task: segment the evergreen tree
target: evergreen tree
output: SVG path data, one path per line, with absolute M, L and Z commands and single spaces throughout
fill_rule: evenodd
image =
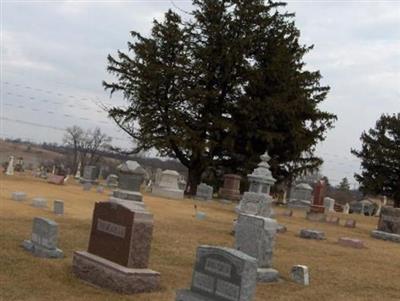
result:
M 341 181 L 338 186 L 338 189 L 342 191 L 349 191 L 350 189 L 350 185 L 347 178 L 345 176 Z
M 362 170 L 361 174 L 356 174 L 355 177 L 360 184 L 360 189 L 365 193 L 372 193 L 385 195 L 394 199 L 395 207 L 400 207 L 400 113 L 391 115 L 383 114 L 376 123 L 375 128 L 370 129 L 368 132 L 363 132 L 361 136 L 362 146 L 361 150 L 351 150 L 354 155 L 361 159 L 361 166 Z
M 208 169 L 245 174 L 257 164 L 261 154 L 268 150 L 273 158 L 272 167 L 275 176 L 284 180 L 318 167 L 323 161 L 313 155 L 315 145 L 322 140 L 327 129 L 331 128 L 336 116 L 318 109 L 318 104 L 324 100 L 329 89 L 320 85 L 321 74 L 304 70 L 303 56 L 312 48 L 299 44 L 299 32 L 293 21 L 293 15 L 280 12 L 285 4 L 259 0 L 193 0 L 194 8 L 191 21 L 183 22 L 178 14 L 168 10 L 162 23 L 155 20 L 150 37 L 145 37 L 135 31 L 131 33 L 135 41 L 128 43 L 129 53 L 118 52 L 118 58 L 108 56 L 108 71 L 117 77 L 117 81 L 103 85 L 112 92 L 121 91 L 130 104 L 127 108 L 110 108 L 109 114 L 121 128 L 137 141 L 136 152 L 154 148 L 162 155 L 176 158 L 189 169 L 189 184 L 193 194 L 204 170 Z

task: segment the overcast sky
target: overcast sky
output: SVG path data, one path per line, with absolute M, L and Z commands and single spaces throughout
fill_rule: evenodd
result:
M 154 18 L 161 19 L 168 8 L 190 11 L 191 1 L 103 1 L 1 1 L 1 137 L 19 137 L 39 142 L 62 142 L 63 128 L 75 124 L 88 128 L 99 127 L 114 138 L 114 145 L 129 147 L 129 138 L 119 131 L 100 108 L 99 103 L 124 104 L 123 99 L 116 97 L 110 98 L 101 85 L 102 80 L 111 78 L 105 71 L 107 54 L 115 54 L 117 49 L 125 50 L 130 30 L 148 34 Z M 400 112 L 400 1 L 288 1 L 287 11 L 296 13 L 296 23 L 301 32 L 302 43 L 315 45 L 314 50 L 306 56 L 307 68 L 320 70 L 324 77 L 322 82 L 331 86 L 331 92 L 321 108 L 337 114 L 338 118 L 334 129 L 328 132 L 326 141 L 318 146 L 318 152 L 325 161 L 322 171 L 336 185 L 344 175 L 354 184 L 353 173 L 359 170 L 359 162 L 350 153 L 351 148 L 360 146 L 359 138 L 362 132 L 373 126 L 381 114 Z

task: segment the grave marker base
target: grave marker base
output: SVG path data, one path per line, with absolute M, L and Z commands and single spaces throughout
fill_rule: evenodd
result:
M 79 278 L 94 285 L 124 294 L 131 294 L 158 290 L 160 286 L 160 273 L 149 269 L 128 268 L 115 263 L 108 260 L 84 251 L 76 251 L 73 255 L 73 273 Z
M 24 240 L 22 244 L 22 247 L 26 250 L 32 253 L 34 256 L 46 258 L 63 258 L 64 256 L 63 252 L 62 250 L 57 248 L 55 249 L 48 249 L 33 243 L 31 240 Z
M 400 235 L 377 230 L 375 230 L 371 232 L 371 236 L 377 239 L 388 240 L 393 242 L 400 243 Z
M 267 283 L 270 282 L 277 282 L 279 279 L 279 272 L 276 270 L 272 268 L 258 268 L 257 271 L 257 282 Z

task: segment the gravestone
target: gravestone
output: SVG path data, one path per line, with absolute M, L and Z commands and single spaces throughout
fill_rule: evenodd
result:
M 244 214 L 240 214 L 237 222 L 235 234 L 235 249 L 239 250 L 257 259 L 258 266 L 257 273 L 258 282 L 266 282 L 277 281 L 279 276 L 278 272 L 272 268 L 272 263 L 273 251 L 278 225 L 276 220 L 259 216 Z
M 14 156 L 10 156 L 9 159 L 9 161 L 5 174 L 9 176 L 14 175 Z
M 325 221 L 326 217 L 325 213 L 325 208 L 323 205 L 323 200 L 325 192 L 326 186 L 325 181 L 321 180 L 317 182 L 317 183 L 314 190 L 313 201 L 311 206 L 308 212 L 307 213 L 306 218 L 313 221 Z
M 51 220 L 41 217 L 35 217 L 33 220 L 33 224 L 32 235 L 31 240 L 26 240 L 22 243 L 22 247 L 36 256 L 40 257 L 55 258 L 59 258 L 63 257 L 63 251 L 57 248 L 58 236 L 58 224 Z
M 13 192 L 11 198 L 13 199 L 11 200 L 18 201 L 22 201 L 26 200 L 27 195 L 26 194 L 25 192 Z
M 271 217 L 273 211 L 271 207 L 273 199 L 269 196 L 265 194 L 261 193 L 261 194 L 253 192 L 245 192 L 240 202 L 238 210 L 240 213 L 260 216 L 265 217 Z
M 77 171 L 76 169 L 75 179 L 78 179 L 78 181 L 81 177 L 81 162 L 78 162 Z
M 219 193 L 220 198 L 228 199 L 229 200 L 236 201 L 240 200 L 240 184 L 241 178 L 239 175 L 231 174 L 225 174 L 224 177 L 224 183 L 222 188 L 220 188 Z
M 141 184 L 143 183 L 146 172 L 136 161 L 127 161 L 117 166 L 118 172 L 118 189 L 114 190 L 112 194 L 114 198 L 116 198 L 135 201 L 142 202 L 143 197 L 140 191 Z
M 345 214 L 349 214 L 350 208 L 350 207 L 349 203 L 346 203 L 343 207 L 343 213 Z
M 97 183 L 98 176 L 99 174 L 99 168 L 98 170 L 97 166 L 85 166 L 83 172 L 83 178 L 79 179 L 81 180 L 81 183 Z
M 213 187 L 208 185 L 204 183 L 202 183 L 197 186 L 197 187 L 195 199 L 200 200 L 209 201 L 207 200 L 212 200 L 213 196 Z
M 331 198 L 327 197 L 325 197 L 323 201 L 325 209 L 325 213 L 328 212 L 334 212 L 335 200 Z
M 340 221 L 340 218 L 339 217 L 331 216 L 327 216 L 326 218 L 326 222 L 330 224 L 339 225 Z
M 309 270 L 307 266 L 301 265 L 296 265 L 292 267 L 290 275 L 292 280 L 297 283 L 303 285 L 308 286 L 309 284 Z
M 88 251 L 75 251 L 73 257 L 73 270 L 76 276 L 93 284 L 121 293 L 129 294 L 143 292 L 153 291 L 159 288 L 160 277 L 159 273 L 148 269 L 148 265 L 150 252 L 153 228 L 153 215 L 141 208 L 136 207 L 134 202 L 96 202 L 94 210 L 90 237 Z
M 160 181 L 159 183 L 154 185 L 152 189 L 152 194 L 158 196 L 166 198 L 177 199 L 183 199 L 184 197 L 184 191 L 180 189 L 179 189 L 178 185 L 179 173 L 175 171 L 171 170 L 166 170 L 162 172 Z
M 256 169 L 254 169 L 252 173 L 247 175 L 249 183 L 249 192 L 253 192 L 259 194 L 264 194 L 269 195 L 270 191 L 270 188 L 276 181 L 275 177 L 274 179 L 270 170 L 269 160 L 271 159 L 267 152 L 260 156 L 260 160 L 261 160 Z
M 196 212 L 196 219 L 200 220 L 204 220 L 206 218 L 206 214 L 205 212 L 197 211 Z
M 338 244 L 343 246 L 350 247 L 354 248 L 359 249 L 365 248 L 364 244 L 362 240 L 346 237 L 340 237 L 338 240 Z
M 58 215 L 63 215 L 64 213 L 64 202 L 60 200 L 55 200 L 53 203 L 53 212 Z
M 378 229 L 371 232 L 372 236 L 379 239 L 388 240 L 396 242 L 400 242 L 400 208 L 395 208 L 387 206 L 382 207 L 378 224 Z
M 324 240 L 325 238 L 325 233 L 322 231 L 310 229 L 301 229 L 300 232 L 300 237 L 306 239 Z
M 198 247 L 192 279 L 191 288 L 177 291 L 176 301 L 251 301 L 255 294 L 257 274 L 257 266 L 256 259 L 241 252 L 233 249 L 203 245 Z
M 109 174 L 111 175 L 108 175 L 106 179 L 106 183 L 107 187 L 112 188 L 117 188 L 118 186 L 118 176 L 114 174 Z
M 53 174 L 51 175 L 47 178 L 47 182 L 53 184 L 59 185 L 63 185 L 64 183 L 64 178 L 66 177 L 62 176 Z
M 290 208 L 296 208 L 307 209 L 309 208 L 311 204 L 312 188 L 311 186 L 305 183 L 298 183 L 291 192 L 290 201 L 289 199 L 288 206 Z
M 32 206 L 35 207 L 39 208 L 43 208 L 47 207 L 47 200 L 45 198 L 39 197 L 37 197 L 32 199 Z

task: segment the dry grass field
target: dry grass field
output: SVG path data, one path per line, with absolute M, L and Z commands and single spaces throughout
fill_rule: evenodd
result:
M 83 300 L 110 301 L 114 300 L 157 301 L 174 300 L 176 289 L 189 287 L 196 248 L 201 244 L 232 246 L 234 238 L 229 234 L 235 217 L 234 206 L 216 202 L 204 203 L 197 202 L 199 209 L 207 213 L 207 220 L 199 221 L 194 219 L 193 200 L 176 201 L 163 199 L 145 195 L 144 200 L 154 215 L 155 223 L 150 263 L 150 268 L 161 272 L 162 287 L 159 292 L 126 296 L 120 295 L 85 284 L 73 276 L 71 268 L 73 250 L 86 250 L 88 241 L 94 202 L 107 199 L 108 190 L 99 195 L 95 190 L 86 192 L 72 180 L 65 186 L 52 185 L 27 175 L 8 177 L 0 175 L 0 300 L 10 301 L 15 300 L 49 301 L 60 300 Z M 296 211 L 293 217 L 284 217 L 279 215 L 284 209 L 275 207 L 278 221 L 287 226 L 288 232 L 278 235 L 274 256 L 274 267 L 281 273 L 282 281 L 278 283 L 257 285 L 256 301 L 272 300 L 347 300 L 400 300 L 400 244 L 371 239 L 368 232 L 376 227 L 377 218 L 371 217 L 353 216 L 357 221 L 357 228 L 351 229 L 340 226 L 306 221 L 303 211 Z M 33 216 L 43 216 L 56 220 L 59 224 L 59 246 L 67 256 L 63 259 L 57 260 L 36 258 L 19 247 L 22 241 L 30 237 Z M 289 280 L 289 270 L 294 263 L 308 265 L 310 269 L 311 283 L 307 288 L 294 283 Z M 327 241 L 312 241 L 300 239 L 298 235 L 299 230 L 305 227 L 326 231 Z M 363 240 L 368 248 L 360 250 L 339 246 L 336 241 L 342 236 L 355 237 Z M 52 199 L 62 199 L 65 203 L 65 216 L 55 216 L 51 211 Z M 30 206 L 31 198 L 43 195 L 48 201 L 49 209 L 41 209 Z M 24 202 L 13 202 L 10 197 L 13 191 L 25 191 L 28 195 L 28 200 Z

